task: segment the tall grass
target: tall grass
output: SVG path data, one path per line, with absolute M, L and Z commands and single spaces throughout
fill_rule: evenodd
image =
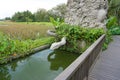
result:
M 22 38 L 24 40 L 29 39 L 33 39 L 33 40 L 38 38 L 45 37 L 47 36 L 46 31 L 49 29 L 53 29 L 52 25 L 49 23 L 44 22 L 43 24 L 43 22 L 41 23 L 35 22 L 34 24 L 33 22 L 28 24 L 24 22 L 25 23 L 19 23 L 7 22 L 3 22 L 1 23 L 5 25 L 0 25 L 0 31 L 12 37 L 12 38 L 16 38 L 21 40 Z

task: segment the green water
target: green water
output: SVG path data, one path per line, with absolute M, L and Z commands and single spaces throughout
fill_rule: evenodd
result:
M 54 52 L 48 49 L 41 51 L 30 56 L 26 58 L 17 60 L 11 63 L 4 65 L 0 65 L 0 80 L 54 80 L 54 78 L 58 75 L 71 63 L 78 57 L 78 55 L 62 51 L 54 51 Z

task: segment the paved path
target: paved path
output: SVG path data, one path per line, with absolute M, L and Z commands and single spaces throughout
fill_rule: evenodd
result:
M 101 54 L 99 59 L 97 61 L 94 67 L 90 73 L 89 75 L 89 79 L 87 80 L 120 80 L 120 36 L 113 36 L 113 42 L 111 42 L 107 50 L 102 52 L 102 54 Z

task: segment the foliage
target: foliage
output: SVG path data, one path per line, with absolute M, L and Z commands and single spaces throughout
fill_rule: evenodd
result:
M 20 56 L 24 56 L 30 53 L 32 49 L 34 49 L 35 48 L 43 45 L 52 43 L 53 40 L 54 42 L 54 38 L 52 37 L 45 37 L 46 31 L 46 30 L 51 29 L 53 28 L 51 27 L 46 26 L 49 24 L 41 23 L 32 23 L 28 24 L 22 23 L 4 22 L 3 22 L 1 23 L 0 24 L 8 25 L 7 26 L 7 27 L 2 26 L 0 27 L 0 31 L 3 31 L 0 34 L 0 64 L 3 63 L 5 63 L 13 58 Z M 39 36 L 36 36 L 36 35 L 38 32 L 41 33 Z M 32 34 L 28 32 L 30 31 L 29 30 L 33 32 Z M 49 25 L 51 25 L 50 23 Z
M 17 22 L 49 22 L 49 20 L 50 22 L 49 17 L 52 17 L 56 19 L 59 17 L 60 19 L 64 19 L 64 17 L 66 10 L 66 4 L 60 4 L 55 7 L 47 11 L 47 10 L 42 8 L 38 9 L 35 13 L 32 14 L 31 12 L 27 10 L 28 11 L 18 12 L 17 12 L 13 15 L 11 20 Z
M 4 34 L 0 32 L 0 62 L 4 62 L 6 58 L 7 57 L 12 54 L 13 54 L 13 53 L 15 50 L 15 45 L 14 41 Z
M 109 30 L 113 35 L 120 35 L 120 26 L 118 26 Z
M 55 40 L 53 40 L 54 38 L 53 37 L 49 37 L 45 38 L 42 38 L 34 40 L 29 40 L 31 39 L 25 40 L 21 40 L 23 41 L 18 40 L 14 40 L 16 48 L 15 51 L 15 53 L 19 54 L 23 54 L 24 55 L 29 52 L 33 49 L 40 46 L 47 44 L 51 44 L 50 43 Z
M 113 27 L 118 26 L 117 20 L 118 21 L 116 17 L 117 16 L 111 16 L 107 21 L 107 25 L 106 25 L 108 29 L 115 28 Z
M 10 17 L 6 17 L 5 20 L 11 20 L 11 18 Z
M 6 63 L 7 62 L 9 58 L 20 56 L 24 56 L 29 54 L 31 52 L 33 51 L 31 50 L 42 45 L 53 43 L 51 42 L 55 40 L 54 39 L 53 37 L 44 38 L 33 40 L 17 40 L 16 38 L 16 40 L 5 37 L 2 37 L 0 34 L 0 37 L 4 38 L 1 40 L 3 41 L 0 40 L 1 43 L 0 44 L 1 48 L 0 46 L 0 65 L 2 63 Z
M 108 17 L 115 16 L 116 16 L 118 20 L 117 24 L 118 22 L 120 26 L 120 0 L 108 0 L 109 2 L 109 8 L 108 13 Z
M 85 28 L 77 26 L 73 26 L 65 24 L 63 25 L 61 25 L 57 30 L 58 38 L 56 40 L 58 41 L 64 36 L 68 37 L 67 38 L 67 43 L 62 49 L 72 52 L 78 53 L 82 53 L 88 46 L 96 40 L 103 34 L 104 34 L 104 30 L 101 28 Z M 86 43 L 83 45 L 85 47 L 81 47 L 83 43 L 82 42 Z M 88 45 L 85 45 L 86 44 Z
M 19 12 L 15 13 L 12 17 L 12 21 L 21 22 L 30 22 L 34 21 L 34 17 L 32 13 L 31 12 L 27 10 L 28 11 Z
M 7 54 L 5 55 L 10 54 L 14 51 L 15 51 L 15 45 L 14 41 L 4 34 L 0 32 L 0 55 Z
M 59 19 L 61 18 L 57 18 L 57 20 L 53 19 L 55 18 L 50 17 L 50 20 L 53 25 L 55 28 L 56 29 L 60 27 L 60 26 L 63 22 L 64 21 Z
M 64 4 L 60 4 L 55 7 L 51 9 L 52 14 L 56 15 L 55 16 L 61 18 L 59 19 L 64 19 L 64 18 L 66 11 L 66 4 L 62 3 Z M 55 17 L 53 18 L 57 19 Z M 52 15 L 51 17 L 53 17 Z
M 35 21 L 38 22 L 48 22 L 49 20 L 49 16 L 46 10 L 47 9 L 38 9 L 37 12 L 36 11 L 33 15 L 35 16 Z
M 109 44 L 112 40 L 112 34 L 108 29 L 106 32 L 106 36 L 105 41 L 103 45 L 102 49 L 105 50 L 107 49 Z
M 106 25 L 108 30 L 112 33 L 110 34 L 116 35 L 120 35 L 120 25 L 119 27 L 117 21 L 118 21 L 116 17 L 114 16 L 113 16 L 111 17 L 107 20 L 107 25 Z

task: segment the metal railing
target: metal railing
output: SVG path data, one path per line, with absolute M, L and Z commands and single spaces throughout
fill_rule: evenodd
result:
M 97 57 L 100 53 L 101 51 L 102 45 L 105 39 L 105 34 L 103 35 L 90 46 L 86 51 L 82 54 L 69 66 L 59 75 L 54 79 L 57 80 L 88 80 L 88 76 L 90 68 L 91 68 L 92 64 L 94 64 L 95 61 Z

